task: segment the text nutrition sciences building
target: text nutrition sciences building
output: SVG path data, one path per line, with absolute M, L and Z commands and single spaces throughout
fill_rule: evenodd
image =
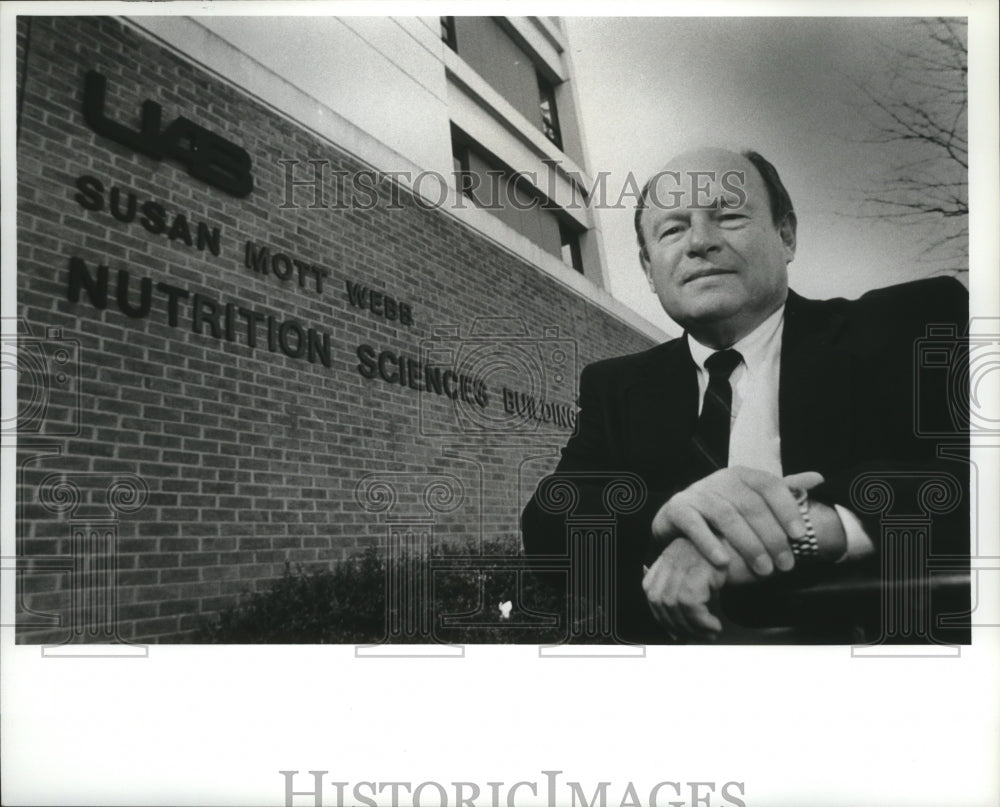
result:
M 18 490 L 18 640 L 41 643 L 186 641 L 203 621 L 295 567 L 325 569 L 369 546 L 419 553 L 449 541 L 517 540 L 519 512 L 576 425 L 576 376 L 586 362 L 649 347 L 663 335 L 608 296 L 600 233 L 585 194 L 595 186 L 586 164 L 566 34 L 554 18 L 139 18 L 20 17 L 18 23 Z

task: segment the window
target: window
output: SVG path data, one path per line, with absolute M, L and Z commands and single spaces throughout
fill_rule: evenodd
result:
M 542 125 L 542 130 L 546 137 L 562 150 L 562 143 L 555 98 L 555 87 L 538 73 L 537 78 Z
M 441 38 L 453 51 L 457 52 L 457 41 L 455 29 L 455 18 L 452 16 L 440 16 L 440 34 Z
M 579 238 L 585 230 L 554 204 L 537 188 L 523 176 L 484 149 L 463 132 L 452 127 L 452 153 L 456 189 L 477 207 L 486 210 L 545 251 L 583 274 L 583 264 Z
M 480 16 L 439 17 L 441 38 L 482 78 L 561 151 L 563 143 L 556 98 L 560 79 L 517 33 L 515 29 L 506 19 Z M 460 27 L 462 34 L 461 48 L 458 47 L 457 32 Z
M 579 272 L 583 273 L 583 263 L 579 240 L 579 235 L 566 223 L 561 221 L 559 225 L 561 244 L 561 254 L 563 262 Z
M 476 201 L 472 191 L 472 185 L 473 179 L 471 173 L 469 149 L 465 144 L 457 141 L 453 136 L 452 142 L 453 160 L 453 169 L 455 176 L 455 181 L 457 189 L 466 196 Z

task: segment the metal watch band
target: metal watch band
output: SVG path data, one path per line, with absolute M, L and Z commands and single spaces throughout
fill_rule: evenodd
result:
M 797 504 L 803 521 L 806 527 L 806 535 L 801 538 L 795 538 L 789 537 L 789 544 L 793 555 L 797 558 L 814 558 L 818 555 L 819 547 L 815 529 L 809 514 L 809 501 L 807 491 L 792 487 L 791 492 Z

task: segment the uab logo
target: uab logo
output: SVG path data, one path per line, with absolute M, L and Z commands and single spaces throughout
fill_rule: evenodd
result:
M 253 191 L 250 155 L 241 147 L 204 128 L 181 115 L 162 129 L 162 107 L 150 99 L 143 102 L 139 130 L 133 129 L 107 117 L 105 110 L 106 78 L 99 73 L 90 70 L 85 77 L 83 112 L 87 124 L 97 133 L 156 160 L 171 159 L 183 164 L 192 176 L 237 197 L 245 197 Z

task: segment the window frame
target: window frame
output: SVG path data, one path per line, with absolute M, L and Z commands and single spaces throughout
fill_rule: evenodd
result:
M 440 16 L 439 19 L 440 30 L 439 34 L 441 39 L 449 48 L 458 54 L 455 20 L 455 16 Z
M 539 95 L 539 106 L 542 124 L 541 131 L 560 151 L 564 151 L 556 98 L 556 85 L 549 81 L 536 68 L 536 73 Z

